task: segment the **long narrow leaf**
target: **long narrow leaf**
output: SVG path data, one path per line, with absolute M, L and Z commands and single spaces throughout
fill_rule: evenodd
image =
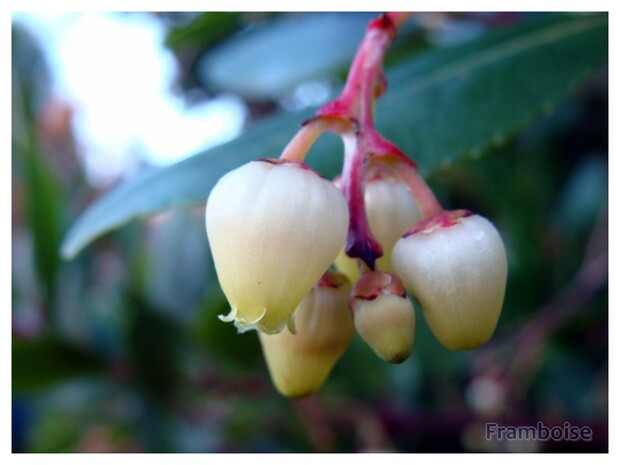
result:
M 546 18 L 481 38 L 465 45 L 432 51 L 404 62 L 388 73 L 389 89 L 377 106 L 378 124 L 383 133 L 417 161 L 423 173 L 428 174 L 439 166 L 466 156 L 478 156 L 523 128 L 576 90 L 586 78 L 601 67 L 607 61 L 607 14 Z M 167 209 L 204 203 L 212 187 L 224 173 L 250 160 L 267 156 L 277 156 L 309 113 L 279 114 L 256 126 L 234 141 L 185 160 L 175 165 L 139 176 L 100 199 L 76 222 L 65 238 L 61 254 L 70 259 L 97 237 L 131 220 Z M 334 176 L 341 162 L 335 137 L 319 141 L 311 153 L 308 163 L 325 176 Z

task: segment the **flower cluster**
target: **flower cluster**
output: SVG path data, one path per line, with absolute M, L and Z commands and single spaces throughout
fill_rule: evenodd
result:
M 321 107 L 313 118 L 305 122 L 278 159 L 267 158 L 253 161 L 225 175 L 213 189 L 206 204 L 206 229 L 220 283 L 232 310 L 220 319 L 233 322 L 240 331 L 257 329 L 272 380 L 282 395 L 297 397 L 317 392 L 356 333 L 384 361 L 397 364 L 408 358 L 414 348 L 416 317 L 413 304 L 407 292 L 419 303 L 424 318 L 438 341 L 450 350 L 470 350 L 487 342 L 494 332 L 502 308 L 507 275 L 506 253 L 499 233 L 487 219 L 466 210 L 444 211 L 413 163 L 398 147 L 378 134 L 373 121 L 373 103 L 386 89 L 381 60 L 407 14 L 390 12 L 371 22 L 359 48 L 341 97 Z M 303 163 L 307 151 L 324 131 L 338 133 L 343 139 L 344 161 L 342 175 L 332 182 L 321 177 Z

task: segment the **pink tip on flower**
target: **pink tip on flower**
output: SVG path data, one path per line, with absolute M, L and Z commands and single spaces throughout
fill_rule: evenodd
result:
M 429 233 L 439 228 L 445 228 L 453 226 L 459 223 L 462 219 L 474 215 L 471 211 L 463 209 L 459 210 L 445 211 L 428 219 L 416 224 L 410 229 L 404 233 L 403 237 L 407 237 L 413 234 L 420 233 Z

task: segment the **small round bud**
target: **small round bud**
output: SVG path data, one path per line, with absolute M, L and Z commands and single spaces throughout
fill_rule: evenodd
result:
M 281 394 L 290 397 L 302 397 L 318 391 L 324 383 L 333 367 L 350 343 L 354 335 L 353 321 L 348 308 L 348 296 L 351 286 L 348 280 L 341 274 L 328 272 L 306 296 L 293 314 L 294 335 L 288 328 L 276 334 L 259 333 L 260 341 L 273 383 Z
M 375 271 L 364 274 L 356 283 L 351 294 L 349 304 L 354 316 L 355 328 L 362 338 L 382 360 L 391 363 L 400 363 L 406 360 L 412 352 L 415 338 L 415 313 L 412 303 L 407 297 L 401 282 L 396 276 L 385 272 Z
M 392 258 L 394 269 L 402 279 L 405 286 L 421 304 L 424 316 L 431 330 L 440 343 L 451 350 L 467 350 L 481 346 L 491 338 L 500 315 L 504 297 L 507 275 L 507 262 L 505 249 L 501 237 L 493 225 L 483 217 L 461 210 L 450 212 L 445 212 L 418 225 L 397 242 L 394 248 Z
M 344 244 L 348 226 L 348 209 L 343 195 L 332 183 L 322 178 L 303 164 L 276 160 L 259 160 L 244 165 L 221 178 L 210 194 L 206 207 L 206 229 L 220 284 L 231 306 L 231 313 L 223 320 L 234 321 L 239 330 L 256 329 L 271 333 L 280 331 L 286 324 L 289 317 L 315 283 L 328 268 Z

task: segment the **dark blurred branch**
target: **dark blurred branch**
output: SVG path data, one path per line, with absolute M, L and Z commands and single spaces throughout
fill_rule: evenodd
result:
M 335 452 L 335 433 L 327 420 L 321 404 L 317 395 L 298 399 L 293 401 L 296 410 L 300 420 L 306 430 L 310 442 L 315 452 Z
M 328 405 L 329 419 L 339 437 L 345 437 L 350 434 L 355 437 L 355 452 L 390 452 L 395 450 L 388 431 L 386 421 L 382 414 L 383 406 L 373 406 L 350 397 L 345 399 L 340 397 L 336 403 Z
M 516 348 L 510 370 L 511 376 L 518 380 L 528 380 L 542 361 L 542 352 L 551 335 L 576 316 L 579 312 L 608 282 L 608 267 L 607 232 L 608 219 L 606 209 L 600 216 L 593 230 L 588 242 L 582 263 L 575 275 L 556 295 L 550 302 L 536 311 L 531 319 L 523 325 L 515 338 Z
M 607 208 L 603 208 L 592 230 L 586 246 L 582 262 L 572 279 L 565 284 L 549 302 L 532 313 L 532 316 L 516 329 L 516 335 L 514 328 L 505 338 L 499 337 L 497 344 L 491 344 L 476 353 L 475 368 L 477 372 L 473 376 L 488 376 L 503 385 L 507 396 L 513 405 L 524 399 L 525 393 L 536 373 L 544 361 L 544 350 L 546 345 L 561 328 L 577 316 L 580 312 L 608 283 L 608 252 L 607 241 L 608 217 Z M 509 355 L 499 355 L 507 349 Z

